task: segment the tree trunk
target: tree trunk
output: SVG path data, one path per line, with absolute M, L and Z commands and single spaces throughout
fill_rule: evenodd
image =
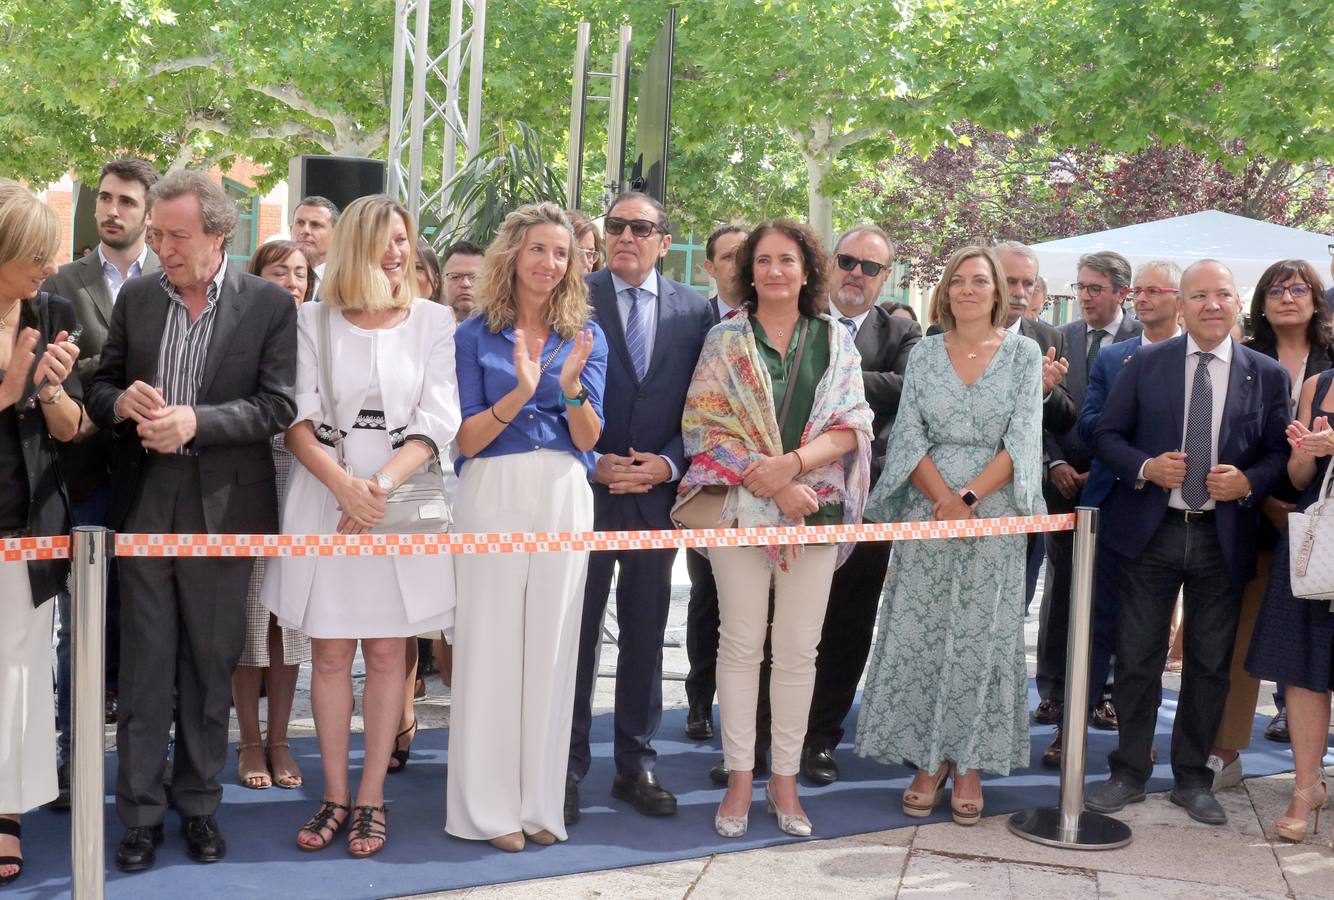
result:
M 832 123 L 827 116 L 814 120 L 806 131 L 791 133 L 801 152 L 807 167 L 808 223 L 828 246 L 833 240 L 833 199 L 824 193 L 823 182 L 832 169 L 838 151 L 831 142 Z

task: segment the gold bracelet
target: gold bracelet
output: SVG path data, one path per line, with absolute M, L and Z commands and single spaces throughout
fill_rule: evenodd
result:
M 38 394 L 38 398 L 43 404 L 52 405 L 56 404 L 64 394 L 63 387 L 58 385 L 57 385 L 54 393 L 51 395 L 49 399 L 41 397 L 40 393 Z
M 799 466 L 798 477 L 806 472 L 806 467 L 804 459 L 798 451 L 795 449 L 790 452 L 798 458 Z

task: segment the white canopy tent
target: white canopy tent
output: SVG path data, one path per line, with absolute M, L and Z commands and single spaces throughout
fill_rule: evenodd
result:
M 1331 236 L 1212 210 L 1037 244 L 1032 247 L 1039 259 L 1040 272 L 1048 282 L 1050 294 L 1069 294 L 1068 284 L 1076 279 L 1078 258 L 1085 253 L 1109 250 L 1122 254 L 1137 269 L 1142 264 L 1159 258 L 1173 261 L 1184 267 L 1205 258 L 1219 259 L 1231 268 L 1245 301 L 1265 269 L 1275 261 L 1292 258 L 1308 260 L 1327 282 L 1329 278 Z

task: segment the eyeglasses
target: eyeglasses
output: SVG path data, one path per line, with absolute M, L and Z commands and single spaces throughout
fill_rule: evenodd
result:
M 1171 294 L 1179 294 L 1179 289 L 1155 287 L 1143 287 L 1141 288 L 1133 288 L 1129 291 L 1128 295 L 1131 300 L 1142 294 L 1149 299 L 1155 300 L 1164 295 Z M 1089 292 L 1093 295 L 1096 296 L 1093 292 Z
M 477 275 L 470 273 L 461 273 L 455 272 L 453 273 L 446 273 L 443 277 L 451 284 L 473 283 L 477 280 Z
M 595 261 L 600 258 L 600 252 L 595 248 L 591 248 L 587 249 L 581 249 L 580 252 L 586 261 Z
M 667 233 L 656 223 L 642 219 L 627 220 L 613 217 L 606 217 L 604 225 L 607 235 L 619 235 L 628 227 L 636 238 L 645 239 L 657 232 Z
M 1311 292 L 1311 288 L 1305 283 L 1296 283 L 1288 285 L 1280 286 L 1275 285 L 1268 288 L 1265 294 L 1267 300 L 1280 300 L 1283 296 L 1285 292 L 1290 293 L 1294 300 L 1299 300 L 1308 296 Z
M 844 271 L 852 272 L 859 264 L 863 274 L 868 277 L 876 277 L 883 269 L 887 268 L 887 264 L 881 263 L 875 261 L 862 259 L 846 254 L 836 254 L 836 262 L 838 267 Z
M 1069 286 L 1077 293 L 1083 292 L 1094 298 L 1099 298 L 1105 291 L 1110 292 L 1112 289 L 1105 285 L 1093 283 L 1073 282 Z

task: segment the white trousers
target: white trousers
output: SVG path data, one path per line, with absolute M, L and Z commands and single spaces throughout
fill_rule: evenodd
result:
M 463 839 L 488 839 L 518 831 L 532 833 L 544 829 L 564 841 L 563 805 L 588 552 L 466 554 L 455 557 L 456 607 L 451 720 L 450 724 L 446 831 Z M 593 500 L 584 465 L 567 452 L 543 451 L 470 460 L 462 471 L 454 508 L 456 532 L 549 531 L 588 531 L 593 527 Z
M 815 678 L 815 663 L 838 549 L 834 545 L 807 546 L 797 559 L 789 563 L 787 572 L 769 566 L 763 547 L 716 548 L 709 551 L 719 598 L 720 626 L 716 676 L 725 764 L 731 771 L 753 771 L 760 667 L 768 622 L 768 600 L 771 577 L 774 589 L 774 610 L 771 639 L 772 666 L 770 680 L 772 772 L 781 775 L 798 774 Z
M 52 667 L 52 636 L 54 601 L 49 600 L 34 609 L 26 563 L 21 561 L 0 561 L 0 660 L 0 814 L 23 813 L 56 798 L 57 788 Z

